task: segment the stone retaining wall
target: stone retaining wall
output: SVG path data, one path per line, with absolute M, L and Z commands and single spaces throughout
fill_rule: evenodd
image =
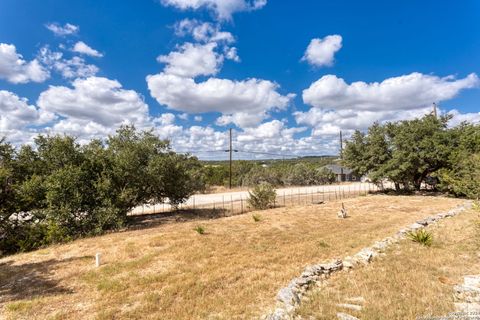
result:
M 360 265 L 365 265 L 371 262 L 376 256 L 383 255 L 386 248 L 396 243 L 405 238 L 406 234 L 411 231 L 415 231 L 426 227 L 448 217 L 452 217 L 471 207 L 471 202 L 466 200 L 465 204 L 456 207 L 446 212 L 437 214 L 418 221 L 407 227 L 402 229 L 392 236 L 376 242 L 370 247 L 364 248 L 354 255 L 346 257 L 342 260 L 336 260 L 332 262 L 308 266 L 299 277 L 292 279 L 287 286 L 281 289 L 277 295 L 277 304 L 274 311 L 263 316 L 262 319 L 267 320 L 289 320 L 295 318 L 295 312 L 301 303 L 302 298 L 308 290 L 317 285 L 334 273 L 343 270 L 348 270 Z

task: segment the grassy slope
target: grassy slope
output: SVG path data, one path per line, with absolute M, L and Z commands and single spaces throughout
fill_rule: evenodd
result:
M 434 237 L 433 245 L 429 247 L 422 246 L 409 240 L 404 241 L 387 251 L 387 256 L 367 266 L 348 273 L 341 273 L 332 277 L 326 287 L 319 289 L 301 309 L 300 314 L 306 317 L 312 316 L 316 319 L 334 319 L 336 312 L 345 312 L 335 304 L 345 303 L 346 298 L 362 296 L 366 300 L 364 309 L 360 312 L 348 311 L 347 312 L 362 319 L 416 319 L 422 316 L 444 316 L 454 311 L 453 300 L 453 285 L 462 283 L 464 275 L 480 273 L 480 231 L 476 225 L 480 219 L 478 213 L 473 210 L 443 221 L 437 226 L 428 227 Z
M 341 203 L 332 202 L 322 205 L 275 209 L 261 212 L 262 221 L 255 223 L 250 214 L 200 222 L 207 234 L 200 235 L 193 231 L 199 222 L 170 223 L 153 228 L 111 234 L 100 237 L 79 240 L 72 243 L 0 259 L 0 307 L 7 319 L 67 319 L 71 318 L 122 319 L 243 319 L 258 316 L 273 306 L 276 292 L 292 278 L 298 275 L 306 265 L 353 253 L 377 240 L 392 234 L 400 228 L 418 219 L 452 207 L 462 202 L 454 199 L 419 197 L 368 196 L 344 201 L 351 217 L 345 220 L 335 218 Z M 96 269 L 93 256 L 97 252 L 102 252 L 104 265 Z

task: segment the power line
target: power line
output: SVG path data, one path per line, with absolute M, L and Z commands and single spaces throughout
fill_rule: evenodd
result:
M 304 153 L 300 155 L 298 154 L 284 153 L 280 153 L 256 150 L 233 149 L 232 146 L 232 152 L 244 153 L 246 154 L 261 155 L 274 156 L 284 158 L 290 158 L 313 157 L 324 157 L 335 156 L 333 155 L 318 155 L 318 153 L 308 154 Z M 221 153 L 230 152 L 230 147 L 229 149 L 207 150 L 184 150 L 180 151 L 180 150 L 174 152 L 186 154 L 201 153 L 201 154 L 208 153 Z
M 298 155 L 290 154 L 282 154 L 269 152 L 257 151 L 237 150 L 239 151 L 237 152 L 253 154 L 268 155 L 284 157 L 299 157 Z

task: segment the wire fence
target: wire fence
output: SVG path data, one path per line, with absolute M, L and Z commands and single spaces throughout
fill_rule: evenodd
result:
M 301 205 L 320 204 L 327 201 L 338 200 L 361 196 L 365 196 L 370 193 L 380 190 L 380 188 L 374 184 L 370 183 L 356 183 L 344 185 L 330 185 L 311 187 L 305 187 L 282 189 L 277 190 L 277 196 L 272 207 L 288 207 Z M 220 195 L 207 195 L 213 197 L 210 201 L 206 200 L 204 195 L 193 195 L 185 204 L 181 204 L 176 208 L 166 203 L 139 206 L 132 211 L 129 215 L 158 214 L 172 212 L 180 210 L 209 210 L 221 212 L 226 216 L 241 214 L 254 210 L 248 206 L 248 193 L 236 193 Z

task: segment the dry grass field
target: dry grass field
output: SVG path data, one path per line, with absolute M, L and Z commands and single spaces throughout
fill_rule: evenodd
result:
M 456 206 L 463 201 L 449 198 L 390 196 L 376 195 L 343 200 L 351 217 L 344 220 L 337 219 L 336 214 L 340 207 L 340 201 L 333 201 L 320 205 L 280 208 L 254 213 L 262 219 L 256 223 L 252 217 L 252 213 L 218 219 L 165 223 L 153 227 L 110 234 L 98 237 L 79 240 L 69 243 L 0 259 L 0 311 L 5 319 L 249 319 L 259 316 L 274 305 L 276 292 L 307 265 L 355 253 L 363 247 L 392 234 L 402 227 L 418 219 Z M 94 264 L 94 256 L 98 251 L 102 254 L 103 265 L 97 269 Z M 408 265 L 420 268 L 425 264 L 424 260 L 412 261 Z M 411 245 L 402 251 L 407 257 L 409 250 L 425 250 Z M 193 229 L 201 224 L 206 234 L 200 235 Z M 449 243 L 450 238 L 439 238 L 436 243 Z M 318 308 L 314 303 L 307 313 L 315 313 Z M 443 250 L 434 246 L 431 250 Z
M 325 287 L 318 290 L 310 297 L 309 301 L 302 305 L 300 312 L 306 318 L 312 317 L 316 319 L 335 319 L 337 312 L 347 312 L 362 319 L 418 319 L 422 317 L 445 316 L 454 311 L 453 298 L 453 285 L 462 283 L 465 275 L 480 274 L 480 246 L 479 211 L 470 210 L 455 217 L 445 220 L 427 229 L 433 233 L 433 243 L 431 247 L 422 246 L 409 240 L 405 240 L 387 251 L 387 256 L 366 266 L 347 273 L 339 273 L 330 278 Z M 361 311 L 353 311 L 340 308 L 337 304 L 345 303 L 347 299 L 352 297 L 361 297 L 365 298 L 364 307 Z

